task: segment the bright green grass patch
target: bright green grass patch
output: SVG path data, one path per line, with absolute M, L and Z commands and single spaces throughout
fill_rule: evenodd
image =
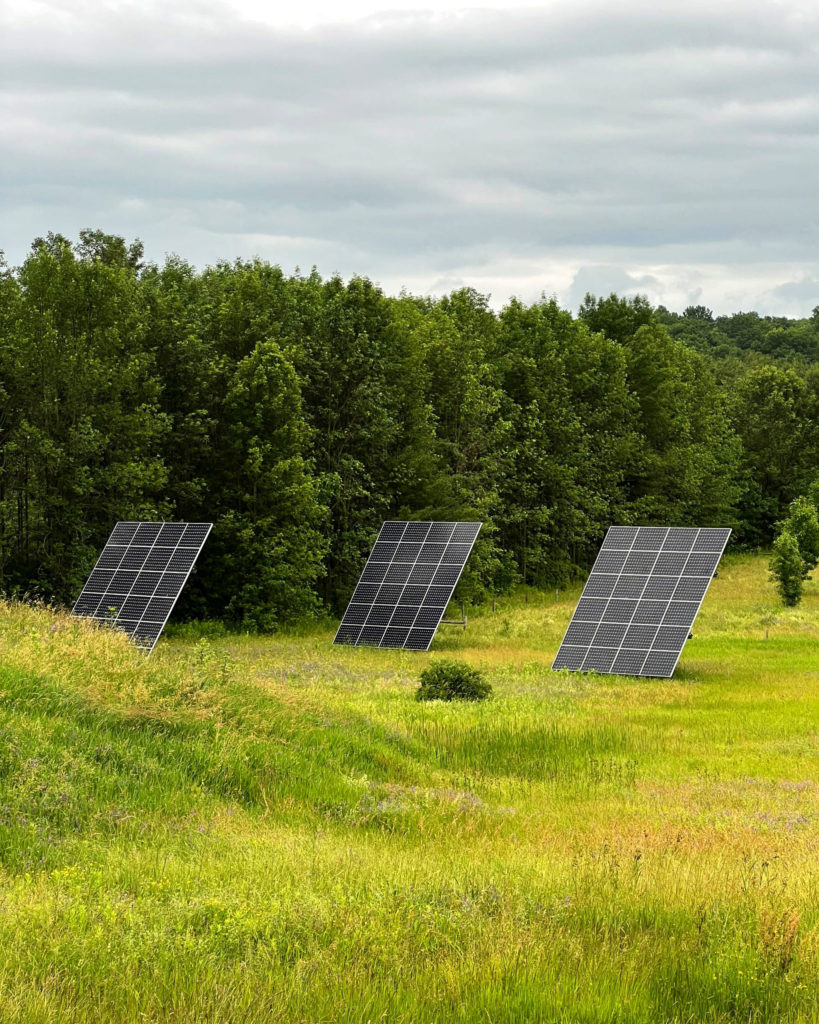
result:
M 276 638 L 242 637 L 205 629 L 178 633 L 147 660 L 117 635 L 22 605 L 3 608 L 0 636 L 0 1021 L 19 1022 L 517 1021 L 818 1021 L 819 872 L 819 588 L 811 581 L 801 607 L 784 610 L 776 599 L 763 559 L 729 558 L 712 588 L 673 681 L 553 674 L 549 668 L 578 593 L 518 596 L 472 615 L 467 631 L 442 632 L 433 649 L 480 667 L 495 690 L 487 704 L 419 704 L 413 697 L 427 654 L 332 648 L 330 625 Z

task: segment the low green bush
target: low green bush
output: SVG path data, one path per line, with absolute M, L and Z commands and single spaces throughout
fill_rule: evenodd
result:
M 420 685 L 416 693 L 416 700 L 464 700 L 475 701 L 488 699 L 492 692 L 492 685 L 486 681 L 481 672 L 465 663 L 451 660 L 442 660 L 433 663 L 422 672 L 420 678 Z
M 801 556 L 797 539 L 788 531 L 784 529 L 774 543 L 770 564 L 770 578 L 776 582 L 778 591 L 786 606 L 796 606 L 802 598 L 805 563 Z

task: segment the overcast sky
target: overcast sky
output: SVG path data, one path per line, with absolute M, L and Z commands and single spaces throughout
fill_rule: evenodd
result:
M 677 310 L 701 302 L 722 313 L 743 309 L 803 316 L 819 303 L 819 6 L 813 1 L 565 2 L 463 9 L 448 0 L 409 10 L 414 1 L 356 0 L 345 5 L 303 0 L 286 16 L 262 0 L 147 2 L 0 0 L 0 247 L 12 265 L 21 262 L 33 238 L 53 229 L 73 237 L 85 226 L 142 239 L 152 260 L 174 251 L 200 266 L 225 258 L 260 256 L 283 267 L 368 275 L 389 290 L 438 294 L 467 283 L 490 295 L 497 306 L 513 294 L 530 301 L 545 292 L 575 309 L 586 292 L 642 293 Z

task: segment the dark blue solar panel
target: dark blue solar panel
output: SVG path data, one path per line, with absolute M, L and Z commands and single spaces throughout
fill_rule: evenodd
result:
M 555 659 L 553 669 L 667 677 L 672 675 L 700 606 L 732 531 L 726 528 L 614 527 L 609 529 Z
M 156 523 L 118 522 L 114 529 L 72 610 L 73 615 L 93 618 L 126 632 L 135 644 L 149 653 L 153 650 L 212 527 L 211 523 Z
M 482 524 L 468 522 L 389 521 L 384 523 L 334 639 L 335 644 L 374 646 L 423 650 L 428 649 L 463 571 Z

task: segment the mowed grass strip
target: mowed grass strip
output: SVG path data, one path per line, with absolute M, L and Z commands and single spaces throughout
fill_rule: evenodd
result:
M 809 1021 L 818 1020 L 819 890 L 819 593 L 811 581 L 802 606 L 784 611 L 774 595 L 763 558 L 728 558 L 709 594 L 673 681 L 551 673 L 549 666 L 578 594 L 520 595 L 471 616 L 467 631 L 442 631 L 430 655 L 332 648 L 326 626 L 277 637 L 171 638 L 147 660 L 120 636 L 42 609 L 4 605 L 0 640 L 0 1021 L 138 1021 Z M 437 652 L 481 666 L 495 690 L 484 705 L 419 704 L 412 698 L 421 669 Z

